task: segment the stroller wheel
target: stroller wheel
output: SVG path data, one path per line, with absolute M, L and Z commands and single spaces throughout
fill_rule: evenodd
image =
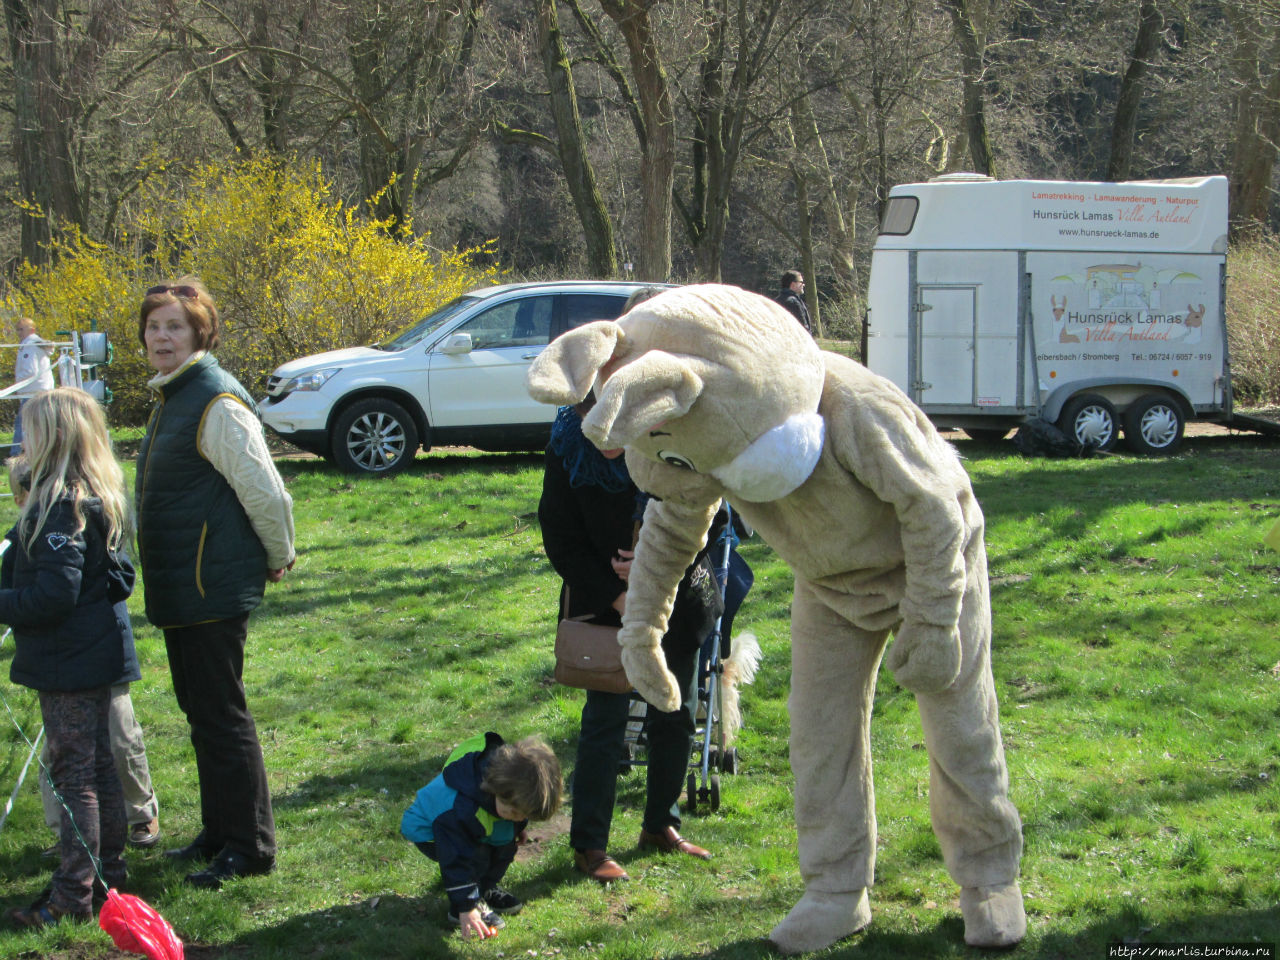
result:
M 691 814 L 697 812 L 697 778 L 695 773 L 689 773 L 687 781 L 688 810 Z
M 720 769 L 725 773 L 731 775 L 736 775 L 739 771 L 739 759 L 736 747 L 729 747 L 723 754 L 721 758 Z
M 710 776 L 710 787 L 709 794 L 710 810 L 713 812 L 718 811 L 720 804 L 720 787 L 718 774 Z

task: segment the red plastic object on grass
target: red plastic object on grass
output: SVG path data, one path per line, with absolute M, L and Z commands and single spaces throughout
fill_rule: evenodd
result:
M 125 951 L 139 954 L 153 960 L 184 960 L 183 944 L 169 923 L 141 898 L 111 889 L 107 895 L 107 901 L 100 910 L 99 924 L 112 938 L 117 947 Z

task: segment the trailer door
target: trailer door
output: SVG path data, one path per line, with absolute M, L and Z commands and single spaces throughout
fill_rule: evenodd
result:
M 930 285 L 922 284 L 917 287 L 917 375 L 913 381 L 912 398 L 919 404 L 973 404 L 975 400 L 975 379 L 977 303 L 977 285 Z

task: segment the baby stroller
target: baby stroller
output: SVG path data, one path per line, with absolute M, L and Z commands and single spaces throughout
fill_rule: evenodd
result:
M 760 659 L 760 648 L 753 634 L 743 633 L 734 644 L 731 630 L 734 616 L 754 581 L 751 569 L 735 550 L 741 536 L 750 536 L 750 531 L 726 502 L 719 523 L 709 534 L 716 585 L 725 609 L 701 644 L 698 658 L 696 727 L 687 783 L 686 807 L 692 814 L 700 809 L 717 811 L 720 804 L 720 773 L 737 774 L 740 765 L 733 739 L 741 725 L 738 687 L 751 683 Z M 625 744 L 627 757 L 623 768 L 645 765 L 640 756 L 646 744 L 647 703 L 633 692 Z

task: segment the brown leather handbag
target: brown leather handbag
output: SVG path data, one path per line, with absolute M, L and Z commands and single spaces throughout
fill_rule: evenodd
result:
M 620 627 L 588 622 L 590 617 L 571 618 L 564 615 L 568 608 L 568 587 L 565 591 L 565 603 L 556 633 L 554 678 L 560 684 L 577 688 L 624 694 L 633 688 L 626 676 L 621 659 L 621 648 L 616 640 Z

